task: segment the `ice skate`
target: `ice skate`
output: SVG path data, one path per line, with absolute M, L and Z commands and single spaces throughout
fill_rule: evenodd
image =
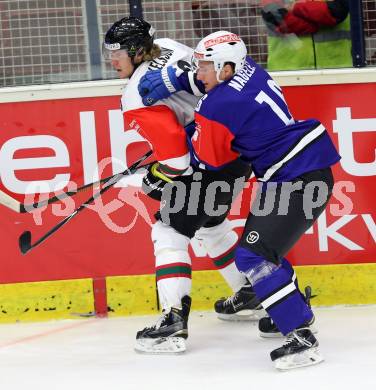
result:
M 260 337 L 267 338 L 283 338 L 284 336 L 279 330 L 276 325 L 270 317 L 264 317 L 259 320 L 259 325 L 258 323 Z M 303 325 L 303 327 L 310 327 L 311 333 L 316 334 L 317 333 L 317 329 L 311 325 L 315 322 L 315 318 L 313 315 L 313 318 L 308 322 Z
M 191 298 L 188 296 L 182 297 L 182 309 L 173 307 L 169 311 L 163 312 L 161 317 L 154 326 L 145 328 L 137 333 L 136 340 L 135 350 L 140 353 L 157 354 L 178 354 L 184 352 L 186 349 L 185 340 L 188 336 L 188 329 L 187 325 L 191 302 Z
M 287 370 L 318 364 L 324 360 L 318 349 L 319 344 L 309 327 L 296 329 L 287 336 L 286 344 L 281 347 L 274 350 L 270 353 L 271 360 L 275 362 L 275 367 L 280 370 Z
M 219 319 L 231 321 L 248 321 L 257 320 L 266 315 L 265 311 L 262 307 L 250 283 L 246 283 L 238 292 L 227 298 L 222 298 L 216 302 L 214 307 Z

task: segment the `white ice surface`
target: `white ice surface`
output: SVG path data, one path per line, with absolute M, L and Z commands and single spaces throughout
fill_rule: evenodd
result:
M 281 339 L 265 340 L 258 337 L 256 323 L 231 323 L 218 320 L 212 312 L 192 313 L 190 318 L 188 348 L 184 355 L 141 355 L 134 352 L 133 347 L 136 332 L 148 325 L 152 325 L 157 317 L 130 317 L 107 319 L 72 320 L 52 322 L 6 325 L 0 325 L 0 390 L 89 389 L 131 390 L 135 389 L 194 390 L 250 389 L 261 390 L 376 390 L 376 305 L 353 307 L 316 308 L 317 336 L 326 361 L 316 366 L 285 372 L 276 372 L 269 357 L 269 352 L 281 344 Z

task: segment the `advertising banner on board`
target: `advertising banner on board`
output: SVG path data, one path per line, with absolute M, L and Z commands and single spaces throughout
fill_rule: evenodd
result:
M 8 198 L 27 205 L 55 196 L 61 196 L 62 200 L 39 208 L 30 208 L 27 213 L 20 214 L 0 204 L 0 243 L 3 249 L 0 276 L 0 283 L 4 283 L 154 273 L 154 262 L 150 231 L 158 203 L 144 195 L 140 188 L 143 171 L 122 180 L 45 242 L 26 255 L 21 254 L 18 247 L 18 238 L 23 231 L 30 230 L 35 241 L 99 189 L 97 184 L 71 197 L 63 198 L 62 194 L 122 171 L 149 150 L 149 145 L 138 133 L 124 129 L 122 114 L 119 108 L 119 97 L 94 97 L 86 98 L 51 100 L 0 104 L 0 203 L 5 203 Z M 314 226 L 306 232 L 288 257 L 294 265 L 304 265 L 374 262 L 376 258 L 376 215 L 375 211 L 376 185 L 376 113 L 374 109 L 376 85 L 364 84 L 302 86 L 283 88 L 292 113 L 296 119 L 317 118 L 326 126 L 342 157 L 341 161 L 334 168 L 336 185 L 330 204 Z M 251 179 L 242 194 L 235 202 L 230 213 L 230 219 L 240 234 L 249 210 L 253 183 Z M 193 238 L 191 248 L 193 270 L 214 269 L 213 265 L 198 241 Z

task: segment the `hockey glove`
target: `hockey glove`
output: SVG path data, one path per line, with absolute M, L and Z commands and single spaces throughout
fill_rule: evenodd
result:
M 142 188 L 145 194 L 152 198 L 156 200 L 161 200 L 162 194 L 163 189 L 166 184 L 174 181 L 168 177 L 158 170 L 159 164 L 158 162 L 152 165 L 148 170 L 147 174 L 143 177 Z
M 142 101 L 145 106 L 150 106 L 159 100 L 167 98 L 172 94 L 183 89 L 176 75 L 176 68 L 170 66 L 161 70 L 149 71 L 142 77 L 139 83 L 138 88 L 139 93 L 142 98 Z

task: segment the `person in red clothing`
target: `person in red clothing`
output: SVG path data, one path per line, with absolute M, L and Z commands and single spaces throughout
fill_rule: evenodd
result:
M 293 33 L 300 35 L 316 33 L 322 26 L 332 27 L 344 21 L 348 15 L 349 11 L 347 0 L 320 1 L 311 1 L 299 0 L 292 3 L 287 3 L 281 0 L 262 0 L 263 7 L 262 12 L 263 19 L 268 23 L 271 28 L 280 33 Z
M 334 0 L 330 1 L 314 0 L 285 1 L 281 0 L 261 0 L 262 9 L 261 13 L 268 29 L 268 44 L 269 48 L 268 59 L 268 70 L 304 69 L 311 68 L 343 67 L 352 65 L 351 50 L 349 7 L 348 0 Z

